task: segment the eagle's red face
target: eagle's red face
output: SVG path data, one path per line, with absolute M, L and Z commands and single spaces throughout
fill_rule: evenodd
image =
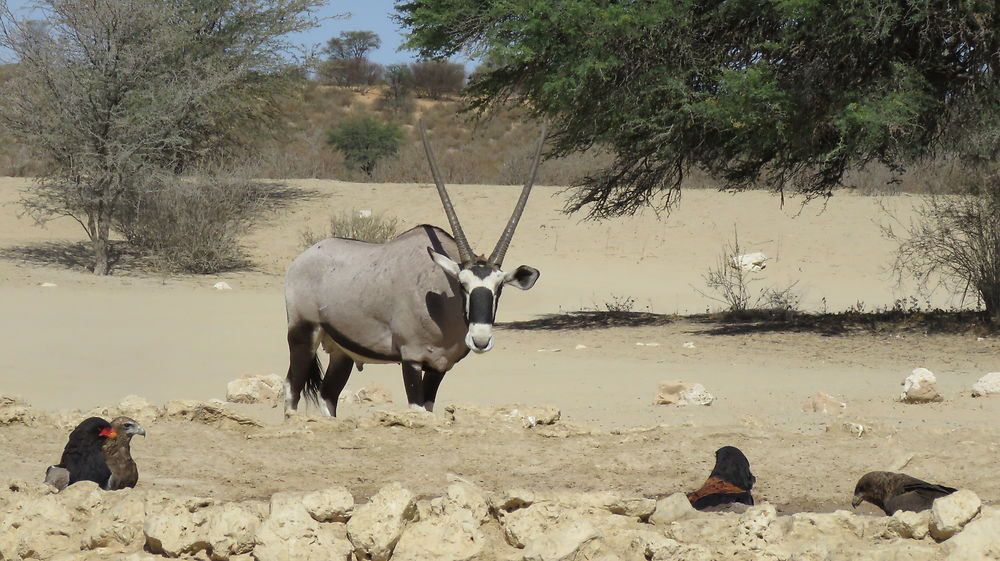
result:
M 103 428 L 99 434 L 99 436 L 110 438 L 114 438 L 118 435 L 113 427 L 107 427 Z

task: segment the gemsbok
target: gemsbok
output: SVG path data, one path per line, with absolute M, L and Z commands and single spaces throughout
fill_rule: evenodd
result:
M 483 354 L 493 347 L 493 327 L 497 305 L 504 284 L 528 291 L 541 274 L 534 268 L 522 265 L 508 273 L 500 268 L 534 182 L 545 138 L 544 129 L 535 151 L 532 167 L 513 212 L 489 259 L 475 255 L 470 246 L 443 182 L 422 122 L 419 129 L 435 184 L 454 236 L 435 226 L 420 225 L 383 244 L 331 237 L 314 244 L 295 259 L 286 275 L 285 288 L 290 363 L 285 385 L 285 412 L 296 411 L 303 392 L 318 403 L 326 415 L 336 416 L 338 399 L 356 364 L 360 371 L 365 363 L 400 363 L 408 404 L 431 412 L 442 377 L 470 351 Z M 321 344 L 330 357 L 325 376 L 321 374 L 317 351 Z

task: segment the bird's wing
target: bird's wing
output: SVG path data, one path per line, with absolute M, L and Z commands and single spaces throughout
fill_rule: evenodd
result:
M 885 510 L 888 515 L 891 515 L 898 511 L 906 511 L 919 512 L 931 508 L 934 499 L 943 495 L 928 496 L 928 494 L 917 491 L 909 491 L 889 498 L 885 503 Z

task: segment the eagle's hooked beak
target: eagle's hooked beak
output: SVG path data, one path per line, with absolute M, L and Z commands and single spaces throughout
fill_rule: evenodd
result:
M 144 437 L 146 436 L 146 430 L 140 425 L 136 424 L 133 426 L 128 428 L 126 432 L 132 435 L 140 435 Z
M 863 502 L 864 498 L 861 494 L 855 494 L 852 500 L 852 507 L 856 508 Z

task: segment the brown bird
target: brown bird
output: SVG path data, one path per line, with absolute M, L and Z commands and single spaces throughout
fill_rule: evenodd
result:
M 750 491 L 757 480 L 750 470 L 749 462 L 744 454 L 738 448 L 730 446 L 725 446 L 716 451 L 716 463 L 709 477 L 698 490 L 688 494 L 688 498 L 694 508 L 698 510 L 704 510 L 734 503 L 739 503 L 750 505 L 755 504 Z
M 60 463 L 49 467 L 46 472 L 45 482 L 60 490 L 78 481 L 87 480 L 97 482 L 103 489 L 114 490 L 134 486 L 138 479 L 137 467 L 130 454 L 130 439 L 137 434 L 145 436 L 146 432 L 135 420 L 127 417 L 117 417 L 111 423 L 99 417 L 91 417 L 80 423 L 71 433 L 62 455 Z
M 146 435 L 145 429 L 134 420 L 128 417 L 121 416 L 112 420 L 110 424 L 112 432 L 102 445 L 103 456 L 111 473 L 106 485 L 101 487 L 108 490 L 115 490 L 135 486 L 138 480 L 138 470 L 130 452 L 130 441 L 133 435 Z
M 910 511 L 917 512 L 929 509 L 935 499 L 954 493 L 956 489 L 923 481 L 905 474 L 879 471 L 866 473 L 857 483 L 855 488 L 852 506 L 856 508 L 861 502 L 866 501 L 882 509 L 887 515 L 891 515 L 898 511 Z

